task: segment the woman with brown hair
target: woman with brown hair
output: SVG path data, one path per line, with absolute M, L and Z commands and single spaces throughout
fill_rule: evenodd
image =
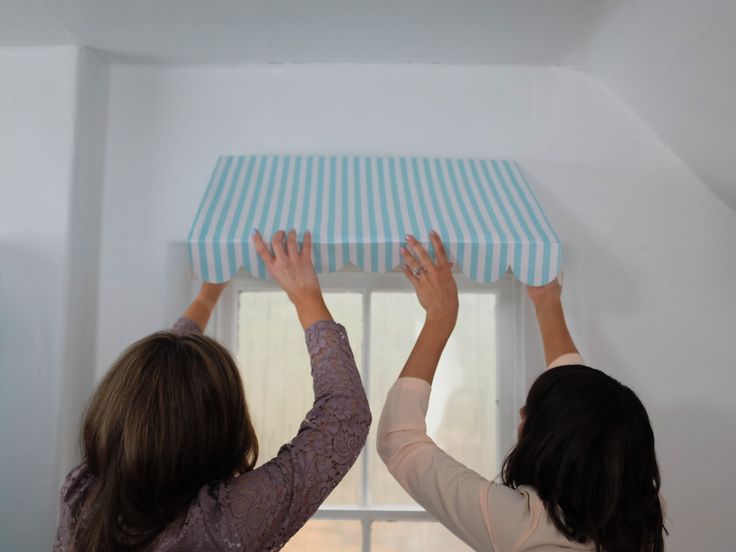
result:
M 224 285 L 204 284 L 197 298 L 170 331 L 155 333 L 131 345 L 115 362 L 95 391 L 84 417 L 81 439 L 84 462 L 69 473 L 61 491 L 61 514 L 54 550 L 135 550 L 176 551 L 234 549 L 254 551 L 278 550 L 309 519 L 354 463 L 366 439 L 372 418 L 344 327 L 334 322 L 325 304 L 311 259 L 311 237 L 307 232 L 300 252 L 294 230 L 287 235 L 280 231 L 273 237 L 271 252 L 256 231 L 252 240 L 272 277 L 290 297 L 304 330 L 311 359 L 315 401 L 294 439 L 280 448 L 277 456 L 256 469 L 258 442 L 250 419 L 238 368 L 226 348 L 202 334 Z

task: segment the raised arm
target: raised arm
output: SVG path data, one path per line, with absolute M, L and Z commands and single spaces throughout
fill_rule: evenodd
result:
M 432 381 L 442 352 L 455 325 L 458 309 L 458 292 L 444 248 L 438 236 L 432 232 L 430 237 L 436 253 L 436 263 L 432 260 L 420 243 L 411 236 L 407 236 L 407 247 L 402 250 L 406 265 L 404 271 L 426 312 L 425 324 L 397 381 L 389 392 L 382 412 L 377 434 L 377 451 L 392 475 L 415 500 L 458 537 L 476 550 L 493 550 L 492 539 L 482 516 L 483 504 L 493 484 L 440 449 L 427 434 L 425 418 L 429 401 Z
M 448 260 L 442 243 L 438 235 L 432 231 L 430 237 L 436 252 L 436 262 L 433 262 L 421 244 L 412 236 L 407 236 L 407 248 L 402 248 L 401 252 L 405 260 L 404 273 L 414 288 L 420 303 L 426 312 L 425 323 L 399 377 L 414 377 L 422 379 L 431 384 L 443 350 L 455 326 L 458 310 L 458 296 L 457 287 L 451 271 L 452 265 Z
M 561 285 L 558 278 L 545 285 L 537 287 L 527 286 L 528 296 L 534 305 L 543 343 L 547 368 L 567 364 L 582 364 L 583 362 L 573 341 L 566 324 L 561 299 Z
M 311 260 L 312 248 L 311 233 L 306 232 L 301 252 L 299 249 L 295 231 L 291 230 L 287 237 L 283 231 L 279 231 L 273 236 L 272 243 L 273 254 L 268 248 L 258 232 L 254 230 L 253 239 L 257 252 L 264 262 L 270 274 L 287 294 L 289 298 L 295 306 L 300 323 L 305 330 L 315 322 L 322 320 L 332 320 L 331 315 L 325 304 L 318 279 Z
M 174 326 L 174 331 L 191 331 L 200 332 L 204 330 L 210 318 L 219 298 L 228 282 L 216 284 L 205 282 L 202 285 L 198 294 Z
M 279 550 L 314 513 L 329 494 L 343 478 L 358 457 L 367 437 L 371 421 L 370 410 L 345 329 L 334 321 L 325 305 L 311 259 L 311 238 L 308 233 L 299 252 L 295 231 L 291 231 L 284 243 L 284 232 L 277 232 L 272 241 L 273 254 L 258 234 L 254 234 L 253 240 L 271 275 L 291 299 L 304 330 L 310 356 L 315 400 L 294 438 L 280 448 L 276 457 L 254 470 L 235 479 L 233 484 L 224 488 L 226 508 L 213 512 L 228 517 L 227 523 L 219 524 L 234 527 L 241 547 L 250 550 Z

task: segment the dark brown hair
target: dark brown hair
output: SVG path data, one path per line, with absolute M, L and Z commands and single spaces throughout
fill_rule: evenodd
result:
M 597 552 L 662 552 L 664 528 L 659 494 L 660 478 L 656 457 L 654 436 L 646 410 L 633 391 L 599 370 L 579 365 L 570 365 L 547 370 L 532 385 L 527 398 L 524 422 L 519 441 L 504 461 L 502 473 L 503 483 L 514 488 L 525 484 L 536 490 L 556 528 L 574 542 L 593 542 Z
M 180 335 L 170 332 L 159 332 L 140 340 L 128 348 L 113 365 L 94 393 L 84 417 L 81 438 L 83 458 L 95 480 L 83 506 L 74 534 L 74 550 L 144 550 L 170 524 L 186 512 L 191 501 L 204 485 L 223 480 L 252 469 L 257 459 L 258 443 L 248 412 L 239 371 L 229 352 L 214 340 L 199 334 Z

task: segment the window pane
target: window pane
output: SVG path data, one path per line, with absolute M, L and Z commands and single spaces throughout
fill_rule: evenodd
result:
M 496 476 L 496 361 L 495 296 L 490 293 L 460 293 L 460 314 L 456 328 L 444 352 L 435 377 L 427 418 L 428 434 L 442 447 L 464 464 L 491 479 Z M 371 294 L 371 325 L 370 366 L 371 408 L 377 421 L 388 391 L 395 381 L 421 329 L 424 319 L 424 313 L 413 292 L 377 292 Z M 370 496 L 372 505 L 409 505 L 415 503 L 400 487 L 388 472 L 375 451 L 375 423 L 371 431 L 369 446 Z
M 472 549 L 465 544 L 438 522 L 373 522 L 372 527 L 372 552 L 422 552 L 471 551 Z
M 311 520 L 287 543 L 283 550 L 287 552 L 323 552 L 328 551 L 361 552 L 361 522 L 355 521 Z
M 259 466 L 274 457 L 281 445 L 292 440 L 314 399 L 309 360 L 304 339 L 304 333 L 298 322 L 294 308 L 284 292 L 243 292 L 239 293 L 238 322 L 238 362 L 242 373 L 249 407 L 260 445 Z M 334 318 L 349 329 L 349 337 L 356 359 L 361 359 L 362 339 L 362 295 L 354 293 L 326 293 L 325 298 Z M 355 505 L 359 504 L 360 463 L 359 459 L 342 482 L 328 498 L 325 504 L 340 505 Z

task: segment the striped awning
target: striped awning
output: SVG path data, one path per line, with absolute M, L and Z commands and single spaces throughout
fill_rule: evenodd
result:
M 502 160 L 316 155 L 248 155 L 219 157 L 188 237 L 191 266 L 195 274 L 208 282 L 228 281 L 240 268 L 256 277 L 267 278 L 266 268 L 257 255 L 250 239 L 253 228 L 268 238 L 278 229 L 312 231 L 314 263 L 318 272 L 334 272 L 348 263 L 367 271 L 380 273 L 392 271 L 402 263 L 399 249 L 408 233 L 427 243 L 430 229 L 438 231 L 456 265 L 471 279 L 486 283 L 501 278 L 510 268 L 518 279 L 533 286 L 547 283 L 557 275 L 560 262 L 560 242 L 516 163 Z

